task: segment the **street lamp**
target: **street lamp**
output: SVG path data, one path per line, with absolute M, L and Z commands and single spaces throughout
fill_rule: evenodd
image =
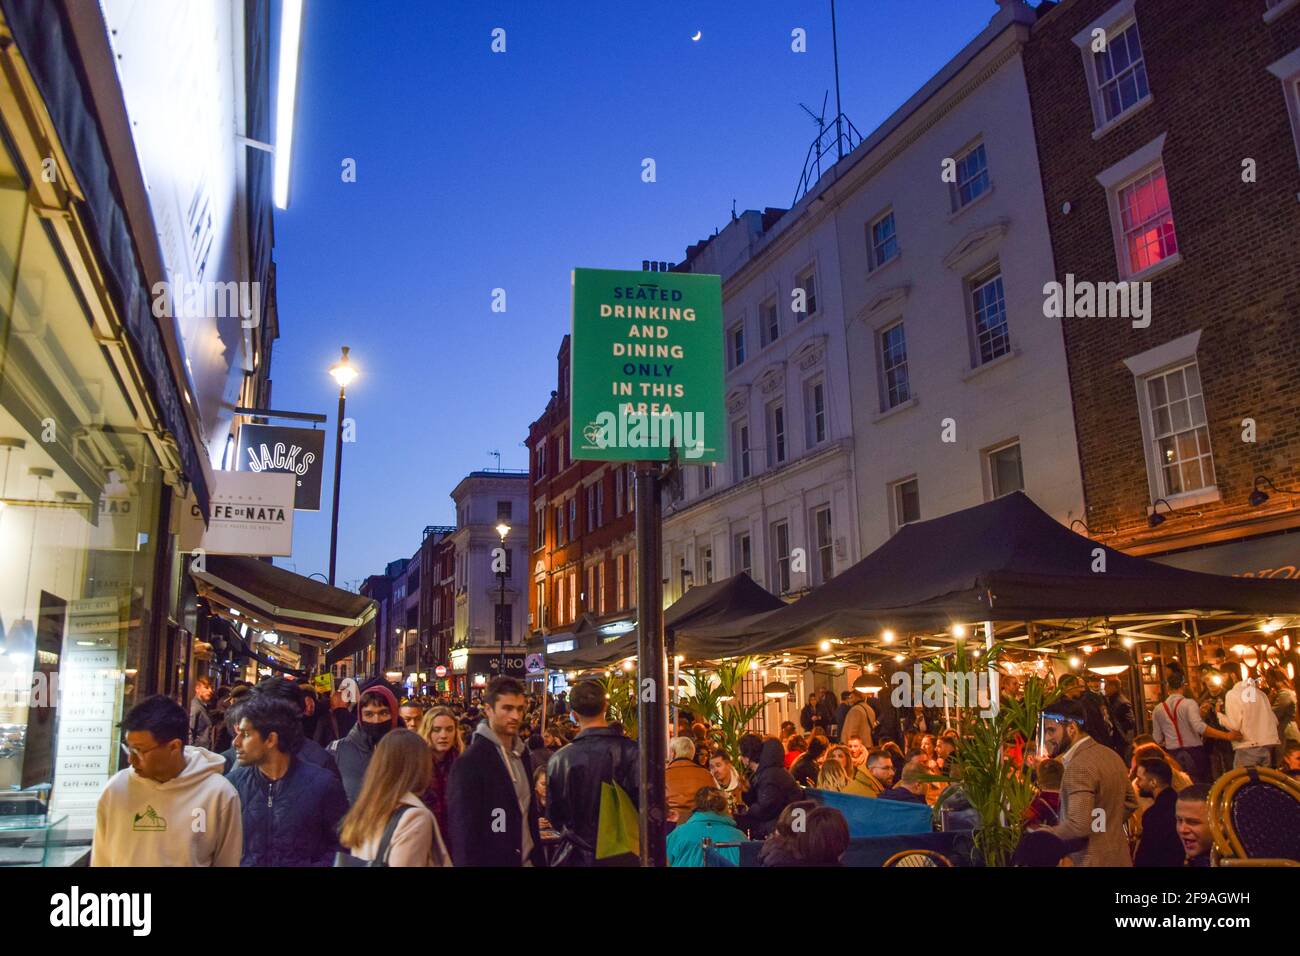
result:
M 504 617 L 504 609 L 505 605 L 504 590 L 506 573 L 505 562 L 505 542 L 510 529 L 509 525 L 502 521 L 495 527 L 500 537 L 503 552 L 501 569 L 499 573 L 500 595 L 497 614 L 497 625 L 500 641 L 499 677 L 505 675 L 505 654 L 506 632 Z
M 354 381 L 358 373 L 349 360 L 349 347 L 343 345 L 340 361 L 330 368 L 329 372 L 339 386 L 339 400 L 336 433 L 336 441 L 329 566 L 328 583 L 332 586 L 335 582 L 340 485 L 341 477 L 342 429 L 345 410 L 345 394 L 347 385 Z

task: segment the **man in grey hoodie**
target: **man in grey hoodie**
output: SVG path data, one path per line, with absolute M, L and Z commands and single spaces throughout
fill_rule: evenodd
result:
M 531 760 L 518 732 L 527 705 L 523 687 L 517 679 L 501 676 L 490 682 L 484 698 L 486 718 L 479 723 L 465 752 L 453 764 L 448 783 L 448 812 L 450 849 L 455 866 L 545 866 L 538 830 L 539 811 L 534 800 Z

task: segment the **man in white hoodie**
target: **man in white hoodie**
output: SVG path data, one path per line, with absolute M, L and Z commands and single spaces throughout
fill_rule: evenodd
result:
M 145 699 L 130 710 L 120 724 L 130 768 L 119 771 L 110 780 L 98 800 L 91 866 L 239 866 L 242 849 L 242 816 L 238 792 L 223 776 L 224 758 L 202 748 L 185 745 L 189 727 L 185 710 L 169 698 L 159 695 Z

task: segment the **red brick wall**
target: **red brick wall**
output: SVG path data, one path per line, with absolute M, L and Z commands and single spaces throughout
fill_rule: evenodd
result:
M 530 458 L 529 538 L 526 580 L 534 631 L 542 628 L 538 609 L 534 570 L 539 559 L 547 570 L 546 593 L 552 615 L 545 630 L 567 629 L 570 622 L 558 626 L 556 619 L 556 571 L 564 571 L 564 581 L 570 568 L 577 572 L 578 616 L 587 611 L 595 613 L 599 606 L 596 595 L 581 599 L 586 586 L 585 556 L 604 550 L 634 530 L 634 513 L 629 510 L 625 495 L 623 516 L 615 518 L 614 474 L 612 468 L 599 480 L 604 486 L 604 523 L 591 532 L 587 531 L 587 493 L 595 493 L 595 485 L 583 489 L 582 482 L 607 464 L 593 461 L 568 461 L 562 472 L 554 451 L 554 438 L 559 437 L 568 447 L 569 402 L 553 395 L 544 414 L 530 426 L 527 442 Z M 557 500 L 576 487 L 578 533 L 569 527 L 566 514 L 566 541 L 557 547 L 554 513 Z M 605 562 L 606 614 L 616 609 L 617 570 L 614 560 Z M 548 502 L 540 515 L 546 521 L 544 549 L 536 549 L 538 512 L 535 505 L 544 496 Z M 539 481 L 536 472 L 536 449 L 542 441 L 547 442 L 546 474 Z M 561 373 L 567 370 L 569 352 L 567 336 L 556 358 Z
M 1266 474 L 1281 487 L 1300 486 L 1300 201 L 1300 170 L 1281 83 L 1265 67 L 1300 46 L 1300 9 L 1289 11 L 1273 24 L 1263 23 L 1264 0 L 1137 0 L 1135 10 L 1154 102 L 1096 141 L 1084 63 L 1071 37 L 1114 5 L 1114 0 L 1068 0 L 1039 21 L 1024 55 L 1058 282 L 1068 273 L 1094 282 L 1118 280 L 1107 198 L 1095 175 L 1166 132 L 1164 162 L 1182 263 L 1151 280 L 1151 327 L 1136 330 L 1126 318 L 1063 319 L 1089 529 L 1120 531 L 1107 542 L 1142 550 L 1190 545 L 1189 532 L 1237 536 L 1259 532 L 1262 513 L 1300 524 L 1300 513 L 1286 508 L 1286 496 L 1275 494 L 1262 510 L 1247 504 L 1255 474 Z M 1196 507 L 1204 516 L 1176 515 L 1152 532 L 1147 526 L 1149 492 L 1134 379 L 1122 360 L 1200 328 L 1198 354 L 1221 502 Z M 1241 420 L 1257 421 L 1257 443 L 1243 443 Z M 1242 183 L 1244 158 L 1256 160 L 1258 182 Z M 1243 520 L 1257 523 L 1229 532 L 1225 528 Z

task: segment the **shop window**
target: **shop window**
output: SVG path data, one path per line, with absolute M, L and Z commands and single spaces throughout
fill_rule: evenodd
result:
M 175 641 L 160 640 L 168 629 L 152 619 L 162 486 L 159 463 L 94 334 L 82 297 L 40 218 L 27 201 L 25 174 L 0 144 L 0 300 L 6 304 L 0 320 L 0 618 L 0 791 L 51 786 L 51 813 L 68 815 L 68 831 L 88 835 L 94 826 L 96 801 L 107 780 L 122 764 L 118 724 L 125 710 L 159 687 L 183 688 L 193 659 L 188 630 L 173 627 Z

